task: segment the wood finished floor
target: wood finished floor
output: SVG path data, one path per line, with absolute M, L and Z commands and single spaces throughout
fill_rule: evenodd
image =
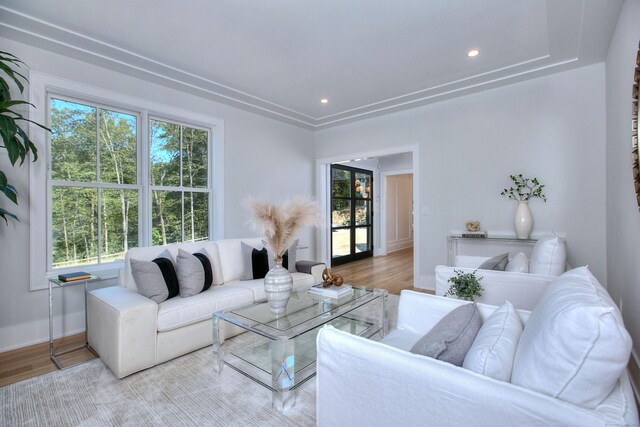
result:
M 413 248 L 410 248 L 394 252 L 382 257 L 374 257 L 361 260 L 338 266 L 332 268 L 332 272 L 338 273 L 344 277 L 345 282 L 366 286 L 385 289 L 390 293 L 398 295 L 403 289 L 413 289 Z
M 50 359 L 49 352 L 48 342 L 46 342 L 6 352 L 0 353 L 0 387 L 57 370 L 54 362 Z M 54 341 L 54 351 L 56 354 L 71 348 L 78 347 L 85 343 L 85 334 L 81 333 L 62 338 Z M 96 357 L 88 349 L 85 348 L 57 357 L 65 367 L 75 363 L 92 359 Z

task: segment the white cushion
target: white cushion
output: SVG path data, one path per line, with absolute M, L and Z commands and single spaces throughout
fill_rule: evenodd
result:
M 509 301 L 494 311 L 484 323 L 478 333 L 471 347 L 467 353 L 462 366 L 466 369 L 502 381 L 510 381 L 514 358 L 523 327 L 517 311 Z
M 523 273 L 529 273 L 529 261 L 527 257 L 523 252 L 519 252 L 514 256 L 510 259 L 504 271 L 512 272 Z
M 409 351 L 413 346 L 423 335 L 415 333 L 409 330 L 401 329 L 394 329 L 386 335 L 379 341 L 385 344 L 402 350 Z
M 235 287 L 250 290 L 253 294 L 255 300 L 257 301 L 266 299 L 266 295 L 264 289 L 264 279 L 263 279 L 243 280 L 245 281 L 237 280 L 225 283 L 224 287 Z M 315 284 L 313 276 L 309 274 L 295 272 L 297 273 L 291 273 L 293 280 L 293 290 L 299 289 L 308 288 Z
M 254 302 L 253 294 L 249 289 L 223 286 L 213 286 L 208 290 L 187 298 L 172 298 L 163 302 L 158 305 L 158 315 L 157 328 L 158 332 L 174 329 L 208 319 L 212 318 L 212 314 L 216 311 L 233 308 Z
M 589 408 L 595 408 L 607 397 L 626 368 L 629 359 L 632 343 L 618 310 L 605 290 L 585 266 L 564 273 L 552 282 L 531 314 L 522 334 L 515 356 L 511 383 Z
M 538 239 L 535 245 L 532 253 L 529 268 L 529 273 L 536 274 L 557 276 L 565 272 L 566 258 L 566 248 L 564 240 L 554 236 Z
M 241 247 L 241 242 L 245 242 L 247 244 L 256 248 L 261 249 L 262 247 L 261 239 L 258 238 L 254 239 L 231 239 L 221 240 L 217 242 L 221 264 L 222 274 L 224 283 L 239 279 L 242 276 L 244 264 Z
M 211 261 L 214 278 L 214 284 L 222 283 L 222 274 L 218 252 L 217 242 L 205 241 L 203 242 L 197 242 L 179 243 L 162 246 L 139 247 L 129 249 L 125 255 L 125 265 L 122 278 L 121 285 L 126 288 L 137 291 L 131 272 L 130 260 L 133 259 L 144 261 L 150 261 L 156 258 L 167 249 L 171 255 L 173 261 L 175 261 L 179 248 L 191 253 L 201 250 L 204 248 Z

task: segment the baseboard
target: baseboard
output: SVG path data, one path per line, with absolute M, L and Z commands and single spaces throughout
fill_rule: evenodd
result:
M 387 242 L 387 252 L 389 253 L 413 247 L 413 239 L 411 238 L 407 238 L 409 239 L 404 239 L 391 242 Z
M 29 322 L 0 328 L 0 352 L 4 352 L 21 348 L 49 341 L 49 323 L 48 318 Z M 79 333 L 84 331 L 85 315 L 84 317 L 84 310 L 80 312 L 70 313 L 63 316 L 54 316 L 54 339 L 56 339 Z
M 435 274 L 432 274 L 428 275 L 420 275 L 417 280 L 414 284 L 415 289 L 416 288 L 428 290 L 435 291 Z
M 640 411 L 640 360 L 634 350 L 632 350 L 631 356 L 629 361 L 628 368 L 631 383 L 634 393 L 636 404 Z

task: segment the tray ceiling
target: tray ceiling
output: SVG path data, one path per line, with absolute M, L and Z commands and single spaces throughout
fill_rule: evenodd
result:
M 215 1 L 193 0 L 178 2 L 167 0 L 144 1 L 114 0 L 107 2 L 80 0 L 49 1 L 27 0 L 3 0 L 0 6 L 0 35 L 104 66 L 308 128 L 320 128 L 437 101 L 546 74 L 603 61 L 623 0 L 451 0 L 443 1 L 405 0 L 399 3 L 385 0 L 279 0 Z M 481 50 L 477 58 L 466 57 L 467 51 L 474 48 Z M 330 101 L 321 105 L 323 96 Z

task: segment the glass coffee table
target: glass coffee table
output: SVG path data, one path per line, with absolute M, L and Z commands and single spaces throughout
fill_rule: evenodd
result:
M 220 373 L 225 364 L 272 391 L 272 406 L 282 412 L 295 405 L 295 389 L 314 376 L 316 372 L 316 337 L 320 328 L 327 324 L 359 336 L 370 337 L 377 333 L 383 337 L 387 330 L 387 291 L 353 286 L 353 294 L 337 299 L 319 297 L 311 294 L 305 289 L 292 293 L 285 313 L 278 315 L 271 313 L 267 302 L 263 301 L 247 306 L 213 314 L 213 350 L 215 371 Z M 225 331 L 232 324 L 247 332 L 225 342 Z

